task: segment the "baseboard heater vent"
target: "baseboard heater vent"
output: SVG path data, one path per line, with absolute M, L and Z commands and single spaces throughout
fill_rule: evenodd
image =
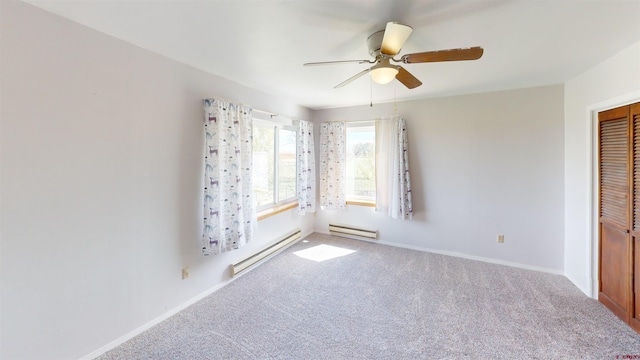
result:
M 232 276 L 235 276 L 248 269 L 269 257 L 282 250 L 289 245 L 292 244 L 301 238 L 301 230 L 297 228 L 297 230 L 284 237 L 272 245 L 245 259 L 231 266 Z
M 377 231 L 369 229 L 347 225 L 329 224 L 329 233 L 332 235 L 358 239 L 373 240 L 377 239 Z

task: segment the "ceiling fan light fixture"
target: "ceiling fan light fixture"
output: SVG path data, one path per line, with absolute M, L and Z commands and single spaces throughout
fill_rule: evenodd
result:
M 393 67 L 378 67 L 371 70 L 371 76 L 374 82 L 382 85 L 391 82 L 395 78 L 399 71 L 396 67 Z

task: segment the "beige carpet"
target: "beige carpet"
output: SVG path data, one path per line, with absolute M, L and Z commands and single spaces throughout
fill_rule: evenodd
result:
M 210 296 L 121 346 L 105 354 L 101 359 L 467 359 L 614 359 L 618 356 L 640 355 L 640 337 L 595 300 L 586 297 L 564 277 L 498 265 L 317 234 L 313 234 Z M 342 255 L 319 262 L 317 256 Z

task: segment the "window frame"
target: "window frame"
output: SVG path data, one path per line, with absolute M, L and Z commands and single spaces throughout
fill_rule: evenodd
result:
M 375 182 L 376 169 L 375 156 L 376 125 L 376 120 L 372 120 L 368 121 L 348 122 L 345 123 L 345 145 L 348 140 L 349 136 L 349 128 L 367 127 L 372 127 L 374 132 L 374 150 L 374 197 L 369 197 L 353 195 L 348 194 L 345 188 L 345 200 L 348 205 L 352 205 L 365 206 L 375 207 L 376 203 L 376 188 L 377 184 Z M 347 155 L 345 150 L 345 165 L 347 160 L 346 157 Z
M 264 218 L 292 208 L 298 205 L 297 200 L 297 195 L 295 194 L 291 197 L 285 199 L 279 200 L 279 186 L 280 182 L 279 175 L 280 153 L 280 130 L 294 131 L 295 137 L 295 141 L 296 145 L 294 158 L 296 159 L 295 164 L 296 168 L 295 173 L 295 187 L 297 193 L 297 148 L 298 134 L 296 126 L 261 119 L 253 118 L 253 127 L 273 128 L 274 132 L 273 141 L 274 148 L 273 159 L 274 163 L 273 178 L 273 195 L 272 202 L 261 205 L 256 204 L 256 210 L 259 220 Z

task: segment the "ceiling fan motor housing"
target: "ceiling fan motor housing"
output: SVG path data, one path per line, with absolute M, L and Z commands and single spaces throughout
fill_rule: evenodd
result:
M 369 49 L 369 53 L 372 57 L 376 57 L 381 54 L 380 53 L 382 42 L 384 36 L 385 30 L 380 30 L 370 35 L 367 39 L 367 44 Z

